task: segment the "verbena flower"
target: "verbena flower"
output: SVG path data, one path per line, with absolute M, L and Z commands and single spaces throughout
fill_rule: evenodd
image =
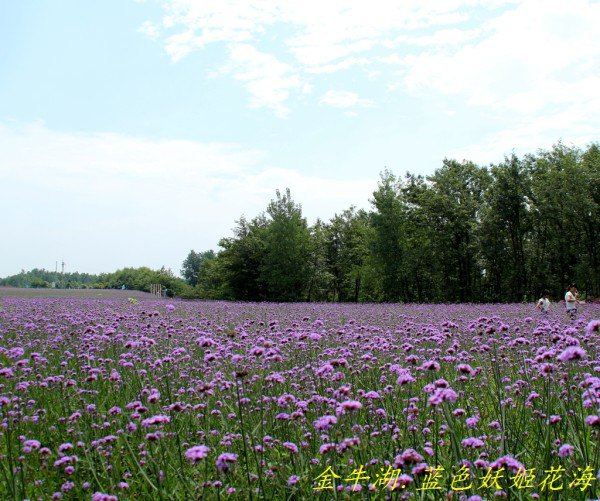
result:
M 233 464 L 237 462 L 238 457 L 237 454 L 231 453 L 223 453 L 218 456 L 216 462 L 216 466 L 218 471 L 222 472 L 226 472 L 230 469 Z
M 196 463 L 207 457 L 209 451 L 210 451 L 209 447 L 202 445 L 197 445 L 199 446 L 194 446 L 188 449 L 185 453 L 186 458 L 193 463 Z

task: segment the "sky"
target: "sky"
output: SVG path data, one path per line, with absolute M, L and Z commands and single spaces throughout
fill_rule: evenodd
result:
M 242 214 L 250 218 L 263 211 L 277 189 L 289 188 L 309 221 L 327 219 L 351 205 L 367 208 L 381 170 L 432 174 L 445 158 L 469 159 L 484 165 L 500 162 L 505 155 L 530 153 L 558 142 L 583 147 L 600 137 L 600 2 L 583 0 L 393 0 L 104 0 L 0 1 L 0 277 L 35 267 L 51 268 L 64 259 L 66 271 L 105 272 L 128 266 L 169 267 L 176 273 L 189 250 L 214 249 Z

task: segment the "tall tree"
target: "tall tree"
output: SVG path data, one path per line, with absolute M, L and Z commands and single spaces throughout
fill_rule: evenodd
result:
M 265 248 L 264 259 L 260 270 L 261 280 L 266 289 L 268 299 L 280 301 L 297 301 L 305 298 L 305 294 L 309 281 L 310 268 L 309 268 L 311 236 L 305 219 L 302 215 L 301 206 L 293 201 L 289 188 L 283 194 L 277 190 L 275 199 L 271 200 L 267 209 L 267 213 L 270 218 L 265 234 Z
M 570 283 L 576 279 L 575 270 L 579 261 L 581 238 L 583 227 L 579 205 L 582 201 L 583 183 L 584 176 L 580 169 L 578 151 L 558 144 L 552 150 L 543 152 L 535 156 L 530 155 L 525 158 L 531 177 L 533 230 L 530 263 L 533 279 L 533 287 L 538 289 L 547 287 L 555 294 L 561 294 Z
M 460 162 L 445 159 L 441 168 L 428 178 L 428 189 L 423 191 L 419 204 L 424 209 L 429 226 L 435 237 L 435 258 L 438 262 L 442 274 L 439 278 L 445 300 L 472 301 L 477 295 L 482 273 L 476 259 L 477 253 L 477 239 L 475 233 L 479 220 L 479 213 L 484 191 L 489 181 L 489 175 L 486 169 L 477 166 L 471 162 Z
M 422 205 L 428 193 L 429 187 L 425 178 L 408 173 L 402 190 L 405 202 L 406 220 L 406 240 L 405 263 L 408 286 L 408 293 L 407 300 L 423 302 L 441 300 L 444 296 L 440 283 L 441 279 L 440 266 L 435 254 L 436 250 L 435 243 L 437 236 L 429 224 L 429 215 Z
M 315 224 L 310 228 L 311 239 L 310 244 L 309 271 L 309 280 L 307 288 L 306 297 L 307 301 L 320 301 L 334 299 L 331 295 L 334 278 L 328 265 L 327 256 L 327 242 L 328 226 L 318 219 Z
M 331 220 L 327 230 L 327 258 L 333 279 L 334 293 L 335 300 L 357 302 L 360 296 L 362 283 L 364 276 L 364 268 L 369 253 L 370 237 L 369 227 L 370 223 L 368 214 L 363 210 L 357 211 L 353 206 L 339 214 L 336 214 Z
M 266 253 L 266 235 L 268 228 L 268 222 L 265 216 L 262 214 L 249 222 L 243 217 L 238 221 L 234 231 L 234 236 L 230 238 L 224 238 L 218 243 L 222 249 L 219 256 L 222 271 L 225 284 L 223 288 L 225 294 L 233 299 L 246 300 L 266 300 L 266 290 L 261 277 L 261 271 Z
M 480 252 L 484 265 L 488 298 L 492 300 L 501 300 L 503 296 L 507 300 L 521 301 L 528 288 L 528 271 L 526 255 L 526 244 L 530 229 L 529 205 L 530 181 L 522 162 L 514 155 L 491 168 L 491 181 L 487 188 L 481 213 L 480 236 Z
M 198 290 L 201 297 L 219 297 L 248 300 L 419 301 L 517 301 L 548 288 L 554 297 L 561 296 L 568 282 L 576 281 L 583 292 L 600 295 L 600 148 L 594 143 L 584 151 L 559 144 L 551 149 L 520 159 L 513 155 L 486 169 L 467 161 L 445 160 L 442 166 L 429 177 L 408 174 L 404 179 L 384 170 L 372 198 L 372 211 L 368 213 L 351 208 L 336 215 L 326 224 L 320 221 L 308 228 L 299 205 L 292 200 L 289 190 L 272 200 L 266 213 L 248 222 L 242 217 L 231 238 L 221 240 L 221 251 L 201 269 Z
M 586 287 L 591 295 L 600 296 L 600 147 L 596 144 L 591 144 L 584 153 L 582 159 L 582 166 L 587 194 L 585 201 L 578 208 L 581 216 L 586 238 L 586 255 L 582 261 L 582 266 L 579 275 L 585 277 Z
M 381 175 L 377 190 L 373 194 L 372 203 L 375 209 L 371 215 L 373 230 L 372 250 L 374 259 L 380 275 L 382 295 L 383 301 L 391 301 L 404 300 L 406 296 L 406 277 L 404 265 L 405 255 L 405 213 L 400 194 L 400 184 L 397 178 L 390 171 L 386 170 Z
M 198 284 L 201 271 L 208 261 L 215 258 L 215 252 L 211 250 L 197 253 L 192 249 L 182 264 L 181 274 L 188 284 L 194 287 Z

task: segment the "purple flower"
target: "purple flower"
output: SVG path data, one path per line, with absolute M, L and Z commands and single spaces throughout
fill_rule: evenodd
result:
M 475 448 L 475 449 L 484 447 L 485 444 L 481 439 L 473 437 L 468 437 L 470 438 L 463 439 L 460 444 L 464 447 L 469 448 Z
M 590 415 L 585 418 L 585 424 L 589 426 L 600 426 L 600 416 L 596 415 Z
M 325 431 L 329 429 L 333 425 L 337 423 L 337 417 L 330 415 L 326 415 L 321 417 L 314 421 L 314 426 L 317 430 L 321 431 Z
M 514 458 L 510 456 L 506 455 L 499 458 L 495 461 L 488 465 L 493 469 L 499 469 L 503 467 L 515 473 L 524 468 L 523 464 Z
M 41 444 L 40 442 L 36 440 L 31 439 L 29 440 L 25 440 L 23 443 L 23 450 L 25 453 L 29 453 L 33 451 L 33 450 L 37 450 L 41 448 Z
M 296 475 L 291 475 L 288 479 L 287 484 L 290 486 L 296 485 L 298 483 L 299 479 L 300 478 Z
M 207 457 L 209 451 L 209 447 L 202 445 L 197 445 L 199 446 L 194 446 L 188 449 L 185 453 L 186 458 L 192 463 L 196 463 L 203 459 Z
M 238 457 L 237 454 L 231 453 L 223 453 L 217 457 L 216 464 L 217 470 L 221 472 L 226 472 L 230 470 L 231 465 L 235 463 Z
M 423 456 L 420 454 L 413 448 L 409 448 L 402 452 L 401 456 L 402 464 L 414 464 L 419 463 L 423 461 Z
M 437 388 L 431 396 L 429 397 L 428 401 L 430 405 L 435 406 L 439 405 L 443 402 L 447 401 L 452 403 L 456 402 L 458 396 L 455 391 L 450 388 Z
M 457 367 L 457 369 L 460 373 L 472 375 L 475 372 L 471 366 L 467 364 L 459 364 Z
M 75 484 L 71 481 L 66 481 L 68 482 L 64 482 L 61 486 L 61 491 L 63 492 L 67 492 L 74 488 L 75 486 Z
M 142 421 L 142 426 L 147 428 L 154 425 L 158 425 L 165 424 L 170 422 L 170 418 L 168 416 L 164 415 L 155 415 Z
M 61 453 L 74 449 L 72 444 L 67 442 L 62 444 L 58 447 L 58 452 Z
M 298 449 L 297 445 L 291 442 L 285 442 L 281 445 L 291 451 L 292 453 L 297 454 L 299 449 Z
M 581 348 L 577 346 L 570 346 L 558 355 L 557 359 L 562 362 L 582 359 L 586 356 L 586 352 Z
M 595 334 L 600 334 L 600 319 L 594 319 L 596 320 L 591 320 L 587 325 L 585 329 L 585 332 L 587 336 L 592 336 L 592 334 L 597 333 Z
M 365 392 L 364 398 L 369 399 L 377 399 L 381 398 L 379 393 L 375 391 L 372 390 L 366 393 Z
M 67 465 L 72 462 L 77 462 L 78 459 L 77 456 L 63 456 L 54 462 L 54 466 L 56 467 L 60 467 L 66 465 Z
M 479 416 L 473 416 L 466 419 L 466 424 L 468 428 L 472 428 L 476 427 L 480 419 Z
M 348 400 L 341 403 L 341 405 L 342 409 L 347 410 L 358 410 L 362 408 L 362 404 L 359 402 L 355 400 Z
M 319 451 L 320 454 L 323 455 L 327 453 L 332 450 L 335 450 L 336 448 L 336 444 L 332 443 L 325 443 L 320 446 Z
M 568 444 L 564 444 L 559 448 L 558 455 L 559 457 L 564 458 L 572 455 L 574 451 L 574 447 L 572 445 Z
M 441 370 L 440 369 L 440 365 L 437 361 L 429 360 L 430 361 L 426 361 L 422 364 L 422 368 L 426 370 L 437 371 Z
M 392 478 L 386 487 L 389 491 L 402 490 L 407 486 L 413 482 L 413 478 L 406 474 L 402 474 L 396 478 Z
M 114 495 L 110 495 L 98 492 L 95 492 L 92 496 L 92 501 L 118 501 L 118 497 Z
M 398 385 L 402 386 L 415 382 L 415 379 L 408 370 L 402 370 L 399 374 L 396 382 L 397 382 Z

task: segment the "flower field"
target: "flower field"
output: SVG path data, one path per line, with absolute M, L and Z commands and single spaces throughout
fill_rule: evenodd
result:
M 500 496 L 515 499 L 597 499 L 600 495 L 600 320 L 600 305 L 589 305 L 571 322 L 559 305 L 545 318 L 530 305 L 409 305 L 273 304 L 136 300 L 102 298 L 0 297 L 0 499 L 464 499 L 490 499 Z

